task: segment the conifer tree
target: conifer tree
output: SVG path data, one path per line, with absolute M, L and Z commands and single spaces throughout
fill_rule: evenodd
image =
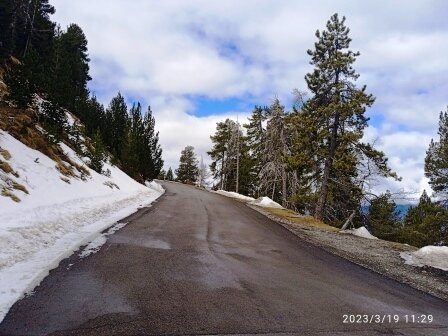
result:
M 162 149 L 159 142 L 159 133 L 155 131 L 155 117 L 154 119 L 150 106 L 144 116 L 143 121 L 143 134 L 145 146 L 143 151 L 141 154 L 141 158 L 142 162 L 141 167 L 142 173 L 145 180 L 151 180 L 157 177 L 163 166 L 164 162 L 162 158 Z
M 103 163 L 106 157 L 106 154 L 102 139 L 101 132 L 100 134 L 99 128 L 94 134 L 91 140 L 90 153 L 89 152 L 90 163 L 89 165 L 92 169 L 101 174 L 102 173 Z
M 4 81 L 8 88 L 9 92 L 6 99 L 9 99 L 19 107 L 24 108 L 28 107 L 32 101 L 33 89 L 29 79 L 30 75 L 27 68 L 22 64 L 15 65 L 7 71 Z
M 353 65 L 360 53 L 349 50 L 351 40 L 349 36 L 349 29 L 345 25 L 345 17 L 341 19 L 335 13 L 327 23 L 327 30 L 316 32 L 317 41 L 314 50 L 308 50 L 314 70 L 305 77 L 307 84 L 312 96 L 305 104 L 297 125 L 300 130 L 298 137 L 306 137 L 311 136 L 313 140 L 312 146 L 305 148 L 303 142 L 296 143 L 295 153 L 303 153 L 297 158 L 303 160 L 308 157 L 308 161 L 304 165 L 308 171 L 314 171 L 315 177 L 313 182 L 316 198 L 314 216 L 318 219 L 335 220 L 337 216 L 341 216 L 343 212 L 335 210 L 333 218 L 329 216 L 328 208 L 342 208 L 348 205 L 327 204 L 328 202 L 349 200 L 353 206 L 360 202 L 361 192 L 359 187 L 352 182 L 357 174 L 358 164 L 364 157 L 372 160 L 378 169 L 378 175 L 396 177 L 387 166 L 387 159 L 382 152 L 377 151 L 370 145 L 361 143 L 363 132 L 369 120 L 365 115 L 366 108 L 372 106 L 375 97 L 366 93 L 366 87 L 357 88 L 355 82 L 359 76 L 354 70 Z M 344 191 L 345 195 L 341 197 L 340 191 Z
M 137 106 L 134 104 L 130 110 L 129 115 L 130 118 L 126 135 L 126 141 L 122 141 L 122 146 L 120 150 L 120 160 L 125 171 L 140 182 L 144 182 L 144 179 L 142 175 L 141 164 L 142 159 L 140 156 L 144 150 L 145 142 L 141 111 L 141 106 L 138 102 Z
M 208 181 L 207 181 L 210 175 L 208 169 L 207 165 L 204 163 L 203 158 L 201 155 L 201 159 L 199 163 L 198 170 L 198 180 L 197 182 L 199 187 L 203 188 L 207 187 L 208 183 Z
M 108 108 L 106 111 L 106 117 L 108 121 L 108 128 L 106 136 L 106 142 L 112 154 L 115 156 L 116 160 L 121 160 L 121 153 L 124 143 L 127 139 L 127 135 L 129 122 L 127 107 L 123 96 L 119 92 L 118 95 L 112 99 Z
M 166 174 L 166 180 L 170 181 L 174 181 L 174 177 L 173 172 L 171 167 L 170 166 Z
M 446 228 L 446 224 L 448 221 L 448 210 L 444 207 L 437 203 L 432 201 L 424 189 L 420 199 L 418 205 L 409 209 L 404 220 L 404 227 L 400 236 L 400 241 L 403 243 L 407 243 L 419 247 L 430 245 L 448 245 L 448 232 Z
M 448 199 L 448 108 L 447 111 L 441 112 L 439 117 L 438 142 L 432 139 L 426 154 L 425 163 L 425 175 L 429 178 L 429 182 L 433 190 L 443 203 L 446 203 Z
M 56 143 L 60 142 L 63 138 L 65 129 L 67 128 L 67 118 L 65 112 L 57 103 L 53 103 L 49 101 L 43 101 L 41 109 L 42 116 L 41 120 L 45 129 L 49 134 L 52 142 Z
M 264 125 L 263 125 L 267 118 L 266 113 L 267 107 L 263 108 L 259 106 L 255 106 L 253 111 L 251 117 L 248 118 L 249 123 L 244 125 L 247 131 L 246 137 L 248 146 L 250 151 L 250 156 L 252 160 L 252 165 L 250 173 L 252 180 L 256 181 L 259 177 L 263 164 L 264 140 L 265 132 Z M 254 185 L 253 195 L 259 196 L 259 189 L 260 189 L 258 185 Z
M 75 24 L 71 24 L 65 32 L 61 32 L 56 36 L 53 59 L 53 82 L 50 89 L 51 97 L 61 105 L 77 114 L 80 109 L 79 103 L 86 99 L 88 95 L 87 84 L 91 78 L 89 75 L 89 58 L 87 52 L 87 40 L 85 35 L 81 28 Z
M 166 178 L 166 174 L 167 174 L 165 170 L 163 169 L 162 169 L 157 177 L 158 180 L 165 180 Z
M 288 200 L 288 191 L 287 193 L 288 182 L 286 158 L 290 153 L 288 144 L 287 115 L 284 108 L 278 99 L 275 99 L 267 111 L 267 118 L 268 118 L 266 130 L 264 135 L 264 139 L 262 151 L 262 167 L 260 173 L 260 186 L 263 190 L 263 194 L 267 195 L 273 199 L 279 201 L 285 206 Z
M 192 184 L 196 182 L 198 177 L 198 161 L 195 155 L 193 146 L 186 146 L 184 150 L 183 149 L 181 153 L 179 166 L 177 170 L 176 169 L 177 181 L 188 184 Z
M 212 173 L 215 180 L 218 180 L 217 188 L 227 190 L 227 184 L 228 178 L 227 173 L 229 170 L 227 165 L 229 161 L 228 157 L 229 151 L 229 144 L 231 140 L 233 131 L 235 128 L 235 123 L 229 119 L 227 119 L 223 122 L 218 122 L 216 127 L 216 131 L 214 135 L 210 136 L 213 144 L 213 148 L 207 153 L 211 158 L 212 162 L 210 165 L 210 169 Z
M 391 241 L 396 241 L 399 237 L 402 226 L 401 220 L 394 201 L 391 198 L 391 194 L 387 192 L 372 200 L 369 207 L 369 212 L 367 218 L 368 227 L 373 235 L 379 238 Z

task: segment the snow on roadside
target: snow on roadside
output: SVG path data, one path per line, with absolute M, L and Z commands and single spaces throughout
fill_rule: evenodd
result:
M 56 163 L 45 155 L 26 146 L 5 132 L 0 131 L 0 147 L 8 150 L 12 157 L 8 162 L 20 177 L 9 176 L 13 181 L 26 187 L 30 194 L 19 191 L 15 192 L 21 201 L 17 203 L 6 197 L 0 197 L 0 322 L 14 303 L 36 287 L 60 261 L 69 256 L 80 247 L 98 239 L 95 244 L 99 245 L 100 233 L 121 219 L 135 212 L 139 208 L 150 204 L 164 193 L 163 188 L 153 181 L 145 186 L 138 183 L 116 167 L 109 164 L 104 164 L 104 170 L 110 171 L 110 177 L 99 174 L 85 166 L 90 171 L 90 176 L 68 179 L 55 168 Z M 68 146 L 62 145 L 63 149 L 73 161 L 83 165 L 83 159 L 78 157 Z
M 257 199 L 240 194 L 235 192 L 231 192 L 222 190 L 216 190 L 218 191 L 214 191 L 214 192 L 224 196 L 240 200 L 246 202 L 247 202 L 252 205 L 269 208 L 283 208 L 282 206 L 268 197 L 260 197 Z
M 230 192 L 222 190 L 216 190 L 218 191 L 214 191 L 214 192 L 227 197 L 233 198 L 247 202 L 251 202 L 256 200 L 254 198 L 242 195 L 235 192 Z
M 126 223 L 117 223 L 117 224 L 113 226 L 106 232 L 101 234 L 95 239 L 85 246 L 82 251 L 79 255 L 80 258 L 85 258 L 99 251 L 101 248 L 107 241 L 108 236 L 112 235 L 113 234 L 128 224 Z
M 351 234 L 356 236 L 368 239 L 378 239 L 378 238 L 374 236 L 364 227 L 364 226 L 360 228 L 342 231 L 339 232 Z
M 426 246 L 414 252 L 404 252 L 400 253 L 401 258 L 405 260 L 405 264 L 411 265 L 419 267 L 425 266 L 429 266 L 443 270 L 448 272 L 448 246 Z
M 252 205 L 254 205 L 262 207 L 271 208 L 277 208 L 282 209 L 283 207 L 278 203 L 274 201 L 268 197 L 261 197 L 249 203 Z

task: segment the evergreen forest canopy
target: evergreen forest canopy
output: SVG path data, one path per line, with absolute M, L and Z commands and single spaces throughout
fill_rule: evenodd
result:
M 42 113 L 41 122 L 54 139 L 71 141 L 75 138 L 80 139 L 76 129 L 68 125 L 65 110 L 72 112 L 86 127 L 81 131 L 91 139 L 90 150 L 86 153 L 79 153 L 91 157 L 91 167 L 97 171 L 102 173 L 102 163 L 106 156 L 106 151 L 112 154 L 112 160 L 131 176 L 141 182 L 158 177 L 163 165 L 162 152 L 157 134 L 154 129 L 155 121 L 150 108 L 143 114 L 141 105 L 137 103 L 129 109 L 120 93 L 112 100 L 107 108 L 98 102 L 97 98 L 89 92 L 87 84 L 91 79 L 89 75 L 89 61 L 86 37 L 81 27 L 75 24 L 69 25 L 65 31 L 50 19 L 56 9 L 46 0 L 0 0 L 0 60 L 4 74 L 4 81 L 8 88 L 9 93 L 6 98 L 19 108 L 24 109 L 37 104 L 36 95 L 43 99 L 40 109 Z M 75 139 L 74 147 L 82 151 Z

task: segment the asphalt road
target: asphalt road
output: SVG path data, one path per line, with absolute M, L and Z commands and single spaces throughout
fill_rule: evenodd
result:
M 126 220 L 130 223 L 112 236 L 99 252 L 85 259 L 79 259 L 76 254 L 61 263 L 42 283 L 32 295 L 16 303 L 0 326 L 0 335 L 222 335 L 239 335 L 243 334 L 272 335 L 448 335 L 448 303 L 381 276 L 311 245 L 295 236 L 282 227 L 242 204 L 222 196 L 175 183 L 164 183 L 167 191 L 154 206 L 140 211 Z M 344 314 L 378 315 L 383 322 L 354 323 L 344 323 Z M 422 314 L 433 314 L 433 324 L 416 323 Z M 388 323 L 395 314 L 399 317 L 400 323 Z

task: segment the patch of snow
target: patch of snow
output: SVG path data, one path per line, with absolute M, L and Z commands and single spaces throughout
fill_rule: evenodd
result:
M 344 232 L 349 233 L 354 235 L 360 237 L 368 239 L 378 239 L 378 238 L 374 236 L 373 236 L 364 226 L 357 229 L 353 229 L 345 231 L 341 231 Z
M 118 223 L 113 226 L 106 232 L 101 234 L 95 239 L 85 246 L 82 251 L 79 255 L 80 258 L 85 258 L 99 251 L 103 245 L 107 242 L 108 236 L 112 235 L 113 234 L 127 225 L 127 223 Z
M 399 255 L 404 259 L 406 264 L 421 267 L 426 265 L 446 271 L 448 271 L 448 246 L 426 246 L 416 251 L 411 253 L 407 252 L 403 252 Z
M 247 202 L 251 202 L 255 200 L 254 198 L 242 195 L 235 192 L 230 192 L 222 190 L 218 190 L 214 192 L 227 197 L 233 198 Z
M 163 187 L 158 183 L 156 181 L 152 181 L 150 182 L 146 182 L 145 184 L 146 186 L 155 190 L 157 190 L 163 193 L 164 191 Z
M 79 255 L 80 258 L 85 258 L 99 251 L 104 244 L 106 243 L 107 239 L 107 237 L 103 234 L 102 234 L 87 245 Z
M 84 165 L 91 175 L 84 178 L 66 178 L 56 168 L 56 163 L 45 155 L 26 146 L 5 132 L 0 130 L 0 145 L 13 156 L 7 161 L 20 177 L 9 176 L 13 181 L 26 187 L 29 192 L 15 191 L 21 202 L 17 203 L 6 197 L 0 196 L 0 322 L 14 303 L 35 288 L 61 260 L 69 256 L 81 246 L 88 244 L 92 250 L 95 244 L 98 248 L 101 238 L 100 233 L 121 219 L 135 212 L 139 207 L 148 205 L 163 194 L 163 188 L 153 181 L 146 186 L 138 183 L 116 167 L 108 163 L 104 163 L 104 170 L 110 170 L 110 176 L 104 176 L 88 168 L 72 149 L 61 143 L 63 150 L 73 161 Z M 119 224 L 113 227 L 109 233 L 120 228 Z M 111 189 L 112 184 L 120 187 Z
M 277 208 L 282 209 L 283 207 L 278 203 L 274 201 L 268 197 L 261 197 L 251 202 L 250 203 L 250 204 L 262 207 L 271 208 Z

